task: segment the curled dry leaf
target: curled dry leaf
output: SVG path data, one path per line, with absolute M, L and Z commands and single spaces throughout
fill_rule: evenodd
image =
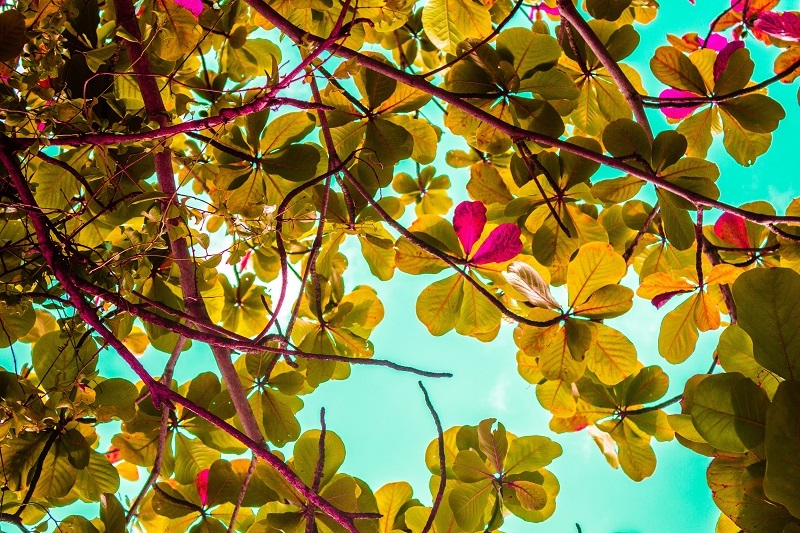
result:
M 615 443 L 610 434 L 607 433 L 600 430 L 594 426 L 588 426 L 587 432 L 602 452 L 610 466 L 615 469 L 618 469 L 620 465 Z
M 550 293 L 549 286 L 538 272 L 532 266 L 520 261 L 514 261 L 508 268 L 508 272 L 503 273 L 504 278 L 521 294 L 534 306 L 544 308 L 556 310 L 560 309 L 560 305 L 553 297 Z

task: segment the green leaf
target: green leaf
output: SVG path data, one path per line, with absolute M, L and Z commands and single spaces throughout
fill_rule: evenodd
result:
M 656 49 L 654 57 L 650 61 L 650 67 L 656 77 L 663 83 L 672 87 L 705 96 L 707 92 L 702 76 L 697 68 L 688 57 L 678 50 L 670 46 L 664 46 Z
M 676 197 L 670 193 L 659 189 L 656 191 L 661 207 L 661 217 L 666 235 L 672 245 L 679 250 L 686 250 L 690 248 L 694 242 L 695 238 L 695 226 L 687 210 L 678 206 Z
M 691 416 L 698 433 L 711 445 L 722 450 L 732 452 L 743 452 L 757 447 L 764 442 L 766 417 L 770 402 L 765 392 L 749 379 L 738 373 L 728 373 L 709 376 L 701 381 L 694 392 Z
M 777 129 L 779 123 L 786 115 L 781 105 L 770 97 L 760 94 L 751 94 L 726 101 L 720 104 L 723 111 L 732 117 L 744 128 L 749 131 L 759 133 L 769 133 Z
M 125 533 L 126 529 L 125 511 L 114 495 L 110 493 L 106 493 L 101 496 L 100 515 L 100 519 L 105 527 L 105 533 Z
M 630 0 L 587 0 L 586 5 L 586 9 L 591 16 L 597 19 L 603 19 L 613 21 L 619 19 L 623 12 L 631 5 L 632 1 Z
M 76 352 L 73 342 L 59 331 L 46 333 L 36 342 L 32 351 L 31 357 L 34 368 L 42 386 L 47 389 L 56 388 L 69 388 L 79 376 L 91 374 L 95 369 L 97 362 L 97 350 L 94 340 L 87 338 Z
M 800 494 L 797 489 L 797 481 L 800 477 L 800 427 L 800 383 L 793 381 L 785 381 L 779 385 L 766 419 L 766 452 L 767 456 L 766 473 L 764 480 L 764 493 L 772 500 L 785 506 L 796 518 L 800 518 Z
M 648 366 L 640 370 L 632 380 L 626 389 L 625 396 L 625 406 L 641 405 L 657 401 L 665 395 L 669 386 L 669 378 L 665 372 L 658 366 Z
M 800 275 L 788 268 L 761 268 L 748 271 L 739 276 L 732 289 L 738 313 L 738 325 L 752 338 L 754 359 L 765 368 L 786 379 L 800 381 L 800 338 L 797 327 L 797 317 L 800 312 Z
M 294 470 L 307 486 L 312 486 L 319 458 L 319 443 L 321 434 L 320 430 L 311 430 L 303 433 L 294 445 L 293 451 L 294 455 L 293 464 Z M 343 442 L 337 434 L 329 430 L 325 433 L 324 450 L 324 461 L 320 486 L 324 486 L 328 483 L 344 462 L 345 456 L 345 447 Z
M 487 466 L 485 462 L 478 454 L 475 450 L 459 450 L 452 467 L 453 472 L 458 480 L 464 483 L 475 483 L 486 480 L 493 477 L 494 473 L 491 468 Z M 499 473 L 503 468 L 494 470 Z
M 557 443 L 546 437 L 540 436 L 528 436 L 524 437 L 517 437 L 510 442 L 507 456 L 505 461 L 504 470 L 506 475 L 523 473 L 536 471 L 549 465 L 553 460 L 562 455 L 562 447 Z
M 10 63 L 14 60 L 22 53 L 24 46 L 27 42 L 25 17 L 20 12 L 15 9 L 10 9 L 0 13 L 0 62 L 6 63 Z
M 301 182 L 309 180 L 315 176 L 320 157 L 319 151 L 314 146 L 307 144 L 292 144 L 287 147 L 279 150 L 262 158 L 260 165 L 264 172 L 268 174 L 275 174 L 293 182 Z
M 647 135 L 641 125 L 629 119 L 618 119 L 608 124 L 604 130 L 602 136 L 603 144 L 608 152 L 615 157 L 622 157 L 634 155 L 638 155 L 646 161 L 651 160 L 651 145 Z
M 533 32 L 525 28 L 509 28 L 504 30 L 498 35 L 496 44 L 498 53 L 507 60 L 513 61 L 512 65 L 514 70 L 521 80 L 531 74 L 533 70 L 543 65 L 555 64 L 561 54 L 561 49 L 556 40 L 551 36 Z
M 98 453 L 92 450 L 89 455 L 89 462 L 86 468 L 77 471 L 74 487 L 76 491 L 85 502 L 100 501 L 101 494 L 108 493 L 116 493 L 120 485 L 120 478 L 117 470 L 110 462 L 104 454 Z
M 294 414 L 302 407 L 302 402 L 299 398 L 287 396 L 268 388 L 261 393 L 261 403 L 263 411 L 263 424 L 268 440 L 280 448 L 288 442 L 296 440 L 300 434 L 300 426 Z
M 453 489 L 449 494 L 448 500 L 457 524 L 465 531 L 473 531 L 477 529 L 482 529 L 484 512 L 489 502 L 489 498 L 492 492 L 492 483 L 490 479 L 480 483 L 468 484 L 459 486 Z
M 6 302 L 0 300 L 0 348 L 7 348 L 29 333 L 36 323 L 36 314 L 30 302 L 21 303 L 14 305 L 10 305 Z
M 191 439 L 178 432 L 175 436 L 175 478 L 178 483 L 186 485 L 193 483 L 198 473 L 203 470 L 210 467 L 212 463 L 220 458 L 220 453 L 216 450 L 209 448 L 198 439 Z
M 732 324 L 723 331 L 720 337 L 716 352 L 721 367 L 727 372 L 738 372 L 749 378 L 766 391 L 770 397 L 774 394 L 780 382 L 779 378 L 756 361 L 753 354 L 753 342 L 740 326 L 736 324 Z

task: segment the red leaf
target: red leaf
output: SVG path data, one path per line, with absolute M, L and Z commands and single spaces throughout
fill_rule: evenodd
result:
M 209 477 L 210 469 L 206 469 L 199 472 L 196 477 L 194 482 L 202 505 L 203 506 L 207 505 L 208 495 L 208 489 Z
M 191 12 L 197 19 L 203 10 L 203 4 L 201 0 L 175 0 L 175 3 L 179 6 L 184 8 Z
M 772 36 L 785 41 L 800 42 L 800 15 L 793 12 L 776 13 L 772 12 L 767 12 L 760 15 L 754 24 L 756 28 Z
M 697 38 L 704 47 L 720 52 L 728 43 L 728 39 L 723 36 L 712 32 L 707 41 L 705 41 L 701 38 Z
M 727 67 L 730 58 L 734 52 L 742 48 L 745 46 L 743 41 L 734 41 L 725 45 L 719 53 L 715 61 L 713 69 L 714 81 L 718 80 Z
M 679 294 L 690 292 L 690 290 L 680 290 L 678 291 L 674 291 L 661 294 L 654 297 L 651 302 L 657 309 L 659 309 L 675 296 Z
M 477 251 L 471 262 L 477 265 L 489 263 L 497 263 L 509 260 L 517 256 L 522 250 L 523 244 L 521 240 L 521 230 L 516 224 L 506 223 L 499 226 L 493 230 Z
M 453 227 L 464 249 L 465 254 L 469 256 L 475 243 L 478 241 L 486 223 L 486 207 L 480 202 L 461 202 L 455 209 L 453 220 Z
M 750 248 L 751 246 L 747 232 L 746 224 L 744 219 L 736 215 L 728 213 L 723 213 L 716 222 L 714 226 L 714 232 L 717 237 L 727 243 L 740 248 Z
M 681 120 L 692 114 L 692 112 L 700 106 L 696 105 L 697 106 L 681 107 L 665 107 L 661 108 L 661 112 L 668 118 Z M 675 89 L 666 89 L 659 94 L 660 98 L 674 98 L 678 99 L 683 98 L 695 98 L 698 96 L 693 93 Z

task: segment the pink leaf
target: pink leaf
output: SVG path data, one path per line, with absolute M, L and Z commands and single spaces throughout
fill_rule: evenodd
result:
M 657 309 L 659 309 L 675 296 L 679 294 L 690 292 L 690 290 L 680 290 L 678 291 L 674 291 L 661 294 L 654 297 L 651 302 Z
M 453 227 L 464 249 L 465 254 L 469 256 L 475 243 L 478 241 L 486 223 L 486 207 L 480 202 L 465 202 L 460 203 L 455 210 L 453 220 Z
M 203 506 L 207 505 L 208 495 L 208 489 L 209 477 L 210 469 L 206 469 L 199 472 L 196 477 L 194 482 L 202 505 Z
M 738 50 L 744 48 L 745 45 L 743 41 L 733 41 L 724 46 L 719 52 L 714 64 L 713 70 L 714 80 L 718 80 L 727 67 L 730 57 Z
M 800 15 L 793 12 L 776 13 L 772 12 L 766 12 L 761 14 L 754 24 L 757 29 L 769 35 L 785 41 L 800 42 Z
M 692 114 L 692 112 L 700 106 L 696 105 L 697 106 L 681 107 L 662 107 L 661 112 L 668 118 L 681 120 Z M 677 99 L 684 98 L 697 98 L 697 95 L 691 92 L 674 89 L 666 89 L 659 94 L 660 98 L 673 98 Z
M 175 0 L 175 3 L 179 6 L 184 8 L 191 12 L 196 18 L 200 18 L 199 17 L 203 10 L 203 5 L 201 0 Z
M 500 263 L 511 259 L 517 256 L 522 250 L 523 244 L 521 240 L 521 230 L 516 224 L 506 223 L 499 226 L 493 230 L 477 251 L 471 262 L 477 265 L 489 263 Z
M 240 271 L 244 271 L 246 268 L 252 253 L 249 249 L 245 254 L 240 264 L 239 269 Z
M 723 36 L 715 33 L 712 33 L 706 42 L 702 38 L 698 38 L 701 44 L 706 48 L 712 49 L 717 51 L 721 51 L 728 43 L 728 39 Z
M 736 215 L 729 213 L 723 213 L 716 222 L 714 226 L 714 232 L 716 236 L 727 243 L 740 248 L 750 248 L 751 246 L 744 219 Z

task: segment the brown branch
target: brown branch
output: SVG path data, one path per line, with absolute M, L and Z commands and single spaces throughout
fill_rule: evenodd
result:
M 442 501 L 446 487 L 446 465 L 445 446 L 442 426 L 438 415 L 432 404 L 427 391 L 421 381 L 418 383 L 424 395 L 425 402 L 433 418 L 437 431 L 439 462 L 440 480 L 438 490 L 429 516 L 421 532 L 422 533 L 428 533 L 432 527 Z
M 673 107 L 694 107 L 706 104 L 717 104 L 764 89 L 770 85 L 787 77 L 800 68 L 800 60 L 797 60 L 781 72 L 759 83 L 722 95 L 717 95 L 680 98 L 643 97 L 643 106 L 652 108 Z
M 558 0 L 557 4 L 560 13 L 578 32 L 609 73 L 628 103 L 637 121 L 644 130 L 652 143 L 654 137 L 640 95 L 601 41 L 588 24 L 581 16 L 574 5 L 572 0 Z
M 630 244 L 626 249 L 622 256 L 626 263 L 629 261 L 635 249 L 660 211 L 660 206 L 656 203 L 640 229 L 634 237 Z
M 128 32 L 134 39 L 125 41 L 125 45 L 131 58 L 135 78 L 140 89 L 148 116 L 162 128 L 168 127 L 169 118 L 155 80 L 151 75 L 152 71 L 149 60 L 141 44 L 142 37 L 135 14 L 132 0 L 114 0 L 118 24 Z M 188 313 L 204 323 L 210 323 L 203 298 L 198 289 L 196 266 L 186 238 L 181 237 L 176 239 L 169 239 L 172 257 L 179 269 L 179 283 L 185 307 Z M 263 440 L 263 436 L 232 361 L 230 350 L 216 346 L 211 346 L 214 357 L 235 408 L 247 435 L 257 442 Z M 162 150 L 154 155 L 157 181 L 160 189 L 167 197 L 162 206 L 163 212 L 167 214 L 170 204 L 177 195 L 177 186 L 172 167 L 172 156 L 170 150 Z M 180 223 L 180 219 L 168 221 L 172 226 Z M 278 89 L 273 89 L 267 95 L 272 96 Z
M 237 498 L 237 501 L 231 513 L 231 516 L 228 528 L 228 533 L 234 533 L 236 526 L 236 521 L 241 508 L 243 504 L 244 498 L 253 475 L 254 475 L 257 463 L 257 458 L 254 453 L 244 478 L 241 490 Z
M 147 480 L 132 503 L 126 517 L 126 524 L 130 524 L 146 494 L 150 488 L 156 481 L 160 475 L 163 463 L 163 456 L 166 446 L 167 437 L 169 432 L 169 423 L 170 421 L 171 405 L 164 403 L 161 408 L 161 415 L 155 460 L 152 468 Z M 161 378 L 161 382 L 170 388 L 174 370 L 180 355 L 186 342 L 186 337 L 180 336 L 168 360 Z
M 637 177 L 675 194 L 693 203 L 735 214 L 752 222 L 768 227 L 772 231 L 778 233 L 779 229 L 770 224 L 787 223 L 800 224 L 800 217 L 766 215 L 738 208 L 693 192 L 672 183 L 656 174 L 625 163 L 614 158 L 571 143 L 533 132 L 507 123 L 500 118 L 467 102 L 450 92 L 434 85 L 422 78 L 408 73 L 344 46 L 338 46 L 332 52 L 336 55 L 345 59 L 353 59 L 361 66 L 427 93 L 510 136 L 515 140 L 529 140 L 550 147 L 564 150 L 584 158 Z M 245 0 L 251 7 L 295 42 L 324 42 L 321 37 L 309 34 L 288 21 L 263 0 Z

